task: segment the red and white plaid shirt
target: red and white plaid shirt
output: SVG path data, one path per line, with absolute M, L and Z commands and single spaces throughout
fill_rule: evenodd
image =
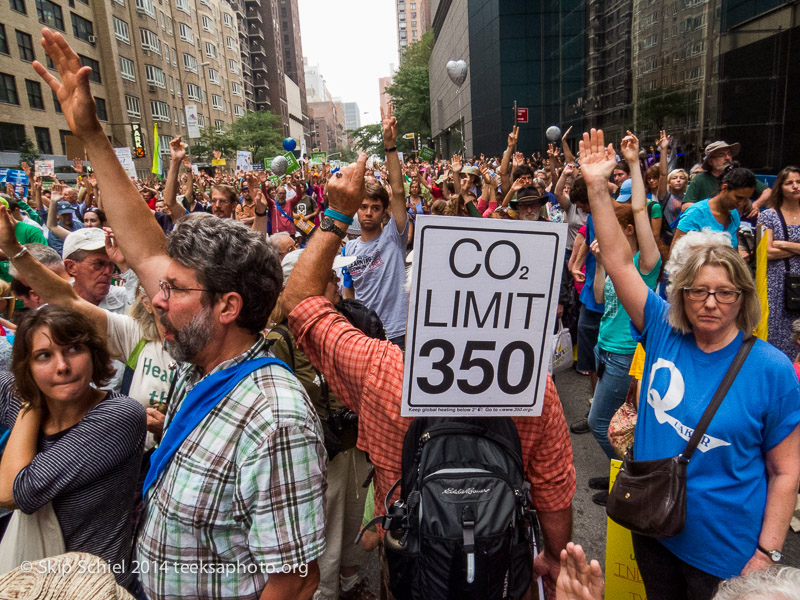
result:
M 401 460 L 404 437 L 412 419 L 400 416 L 403 381 L 403 356 L 401 350 L 391 342 L 370 338 L 354 327 L 323 297 L 310 297 L 300 303 L 289 316 L 289 324 L 300 348 L 325 376 L 332 390 L 343 404 L 359 415 L 357 448 L 367 452 L 375 467 L 375 515 L 382 514 L 385 495 L 401 475 Z M 576 484 L 571 443 L 561 404 L 552 378 L 548 375 L 542 414 L 538 417 L 513 417 L 521 442 L 527 478 L 532 485 L 533 506 L 540 511 L 556 511 L 570 507 Z

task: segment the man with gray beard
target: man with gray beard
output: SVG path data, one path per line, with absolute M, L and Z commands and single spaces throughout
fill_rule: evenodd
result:
M 36 61 L 33 67 L 57 95 L 69 127 L 87 150 L 101 188 L 114 190 L 103 203 L 119 247 L 161 316 L 169 353 L 184 361 L 169 399 L 163 441 L 153 454 L 144 485 L 144 510 L 136 550 L 144 594 L 153 600 L 200 598 L 255 600 L 262 598 L 310 599 L 320 578 L 316 559 L 324 550 L 325 455 L 321 425 L 303 387 L 284 365 L 269 355 L 262 333 L 283 284 L 278 256 L 263 235 L 232 219 L 222 219 L 206 214 L 192 214 L 181 219 L 167 239 L 120 164 L 98 120 L 86 69 L 61 35 L 44 28 L 42 44 L 55 65 L 61 80 Z M 255 213 L 267 214 L 263 203 Z

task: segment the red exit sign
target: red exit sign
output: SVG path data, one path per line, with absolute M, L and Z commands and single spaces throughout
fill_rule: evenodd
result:
M 528 108 L 517 108 L 516 119 L 517 123 L 528 123 Z

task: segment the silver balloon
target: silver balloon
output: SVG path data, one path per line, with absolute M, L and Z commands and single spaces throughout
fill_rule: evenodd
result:
M 550 127 L 546 130 L 546 136 L 549 141 L 554 142 L 559 141 L 562 135 L 562 132 L 559 127 L 554 125 Z
M 280 177 L 284 175 L 288 167 L 288 161 L 283 155 L 279 155 L 274 157 L 270 164 L 270 168 L 274 175 Z
M 446 68 L 447 74 L 453 83 L 460 87 L 466 79 L 467 75 L 467 64 L 463 59 L 458 61 L 452 60 L 448 61 Z

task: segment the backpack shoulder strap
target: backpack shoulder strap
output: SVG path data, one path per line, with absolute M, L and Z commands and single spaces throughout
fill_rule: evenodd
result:
M 290 355 L 291 366 L 293 373 L 295 370 L 295 363 L 294 344 L 285 322 L 285 321 L 274 327 L 271 331 L 278 333 L 282 337 L 288 348 Z

